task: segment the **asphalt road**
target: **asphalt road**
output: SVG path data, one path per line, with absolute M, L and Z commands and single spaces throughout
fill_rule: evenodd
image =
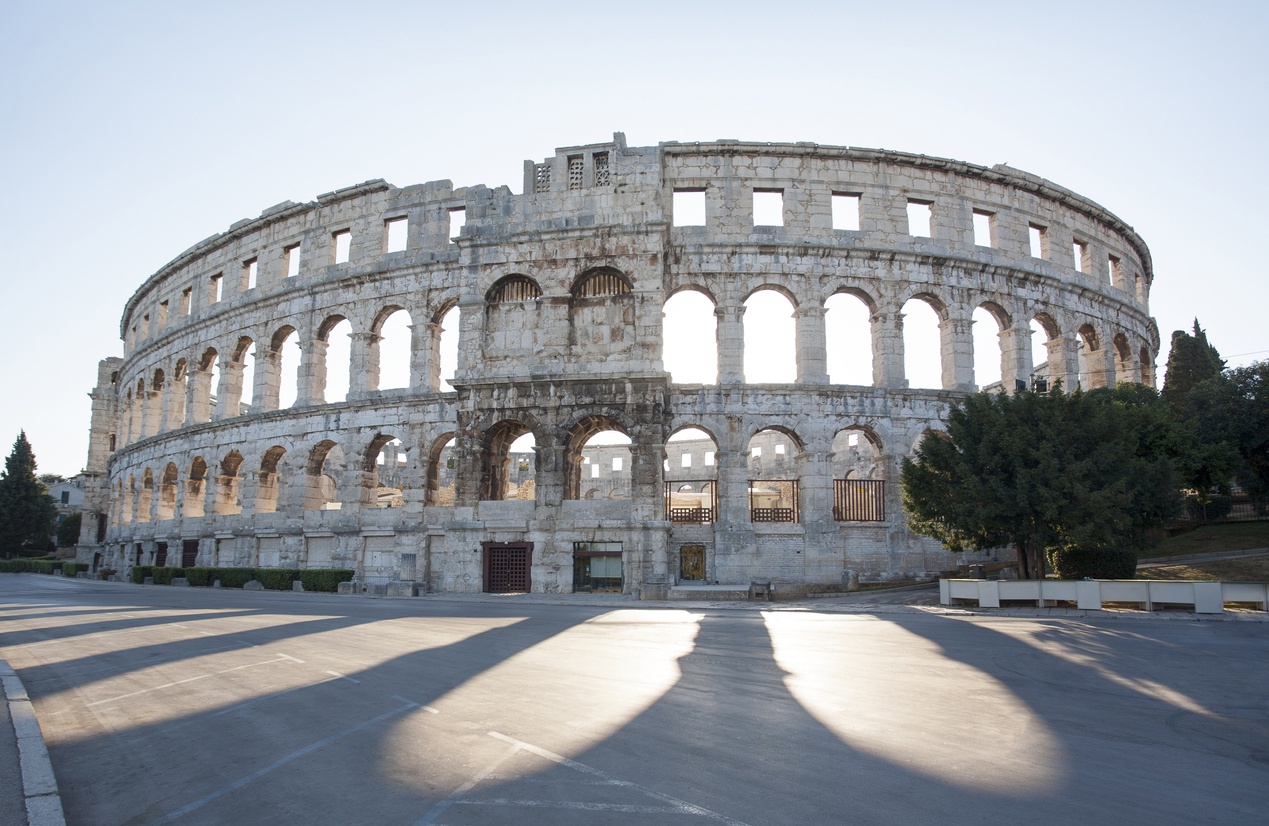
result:
M 882 614 L 704 609 L 614 603 L 614 607 L 528 604 L 512 598 L 395 600 L 124 585 L 35 576 L 0 575 L 0 655 L 15 668 L 36 704 L 70 824 L 646 824 L 1253 823 L 1269 810 L 1269 623 L 953 617 L 915 606 Z

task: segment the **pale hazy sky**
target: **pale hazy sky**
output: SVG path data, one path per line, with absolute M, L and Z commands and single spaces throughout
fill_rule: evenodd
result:
M 1150 305 L 1165 341 L 1197 316 L 1231 366 L 1269 357 L 1264 311 L 1269 294 L 1261 251 L 1269 177 L 1263 138 L 1269 131 L 1269 2 L 874 3 L 750 2 L 531 3 L 84 2 L 0 1 L 0 250 L 6 358 L 0 360 L 0 451 L 25 427 L 43 471 L 73 474 L 85 464 L 91 388 L 99 358 L 122 353 L 118 327 L 124 303 L 148 275 L 198 241 L 283 200 L 307 201 L 326 191 L 379 177 L 399 186 L 439 179 L 521 189 L 522 161 L 550 156 L 555 147 L 607 140 L 620 129 L 631 145 L 730 138 L 889 148 L 989 165 L 1006 162 L 1094 199 L 1134 227 L 1152 249 L 1156 277 Z

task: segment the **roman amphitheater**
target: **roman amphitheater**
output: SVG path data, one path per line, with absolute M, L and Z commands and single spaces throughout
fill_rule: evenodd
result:
M 619 590 L 651 599 L 679 595 L 692 585 L 770 582 L 777 596 L 843 590 L 857 583 L 931 574 L 965 561 L 907 530 L 898 489 L 899 462 L 979 383 L 1007 392 L 1059 381 L 1065 389 L 1129 381 L 1151 383 L 1160 337 L 1147 305 L 1152 273 L 1148 248 L 1127 224 L 1089 199 L 1026 172 L 886 150 L 730 141 L 628 147 L 619 132 L 610 143 L 562 148 L 544 161 L 524 164 L 523 191 L 435 182 L 398 188 L 377 180 L 271 208 L 191 247 L 146 280 L 125 305 L 121 322 L 124 356 L 102 360 L 92 400 L 89 497 L 78 557 L 100 569 L 142 564 L 353 568 L 363 589 L 478 592 Z M 917 356 L 942 369 L 930 388 L 912 380 Z M 924 315 L 930 352 L 915 353 L 913 327 Z M 759 306 L 780 308 L 779 323 L 756 323 Z

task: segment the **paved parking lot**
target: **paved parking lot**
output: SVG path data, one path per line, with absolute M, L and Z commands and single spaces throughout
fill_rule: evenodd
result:
M 1260 822 L 1269 803 L 1269 623 L 981 617 L 914 605 L 841 613 L 815 603 L 764 610 L 639 603 L 547 604 L 507 598 L 378 599 L 122 585 L 26 575 L 0 575 L 0 655 L 17 671 L 34 701 L 70 824 L 372 823 L 381 824 L 688 824 Z

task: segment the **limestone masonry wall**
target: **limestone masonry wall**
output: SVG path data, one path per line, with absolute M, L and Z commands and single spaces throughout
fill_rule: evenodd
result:
M 406 580 L 432 591 L 619 589 L 657 598 L 676 582 L 773 580 L 777 594 L 838 589 L 855 581 L 920 575 L 957 566 L 956 557 L 906 529 L 898 492 L 898 465 L 963 395 L 976 389 L 971 314 L 984 307 L 999 326 L 1002 390 L 1060 380 L 1066 388 L 1153 381 L 1159 335 L 1147 305 L 1153 275 L 1148 249 L 1130 227 L 1095 203 L 1026 172 L 895 152 L 805 144 L 695 143 L 632 148 L 619 132 L 610 143 L 563 148 L 542 163 L 525 162 L 524 191 L 437 182 L 398 188 L 376 180 L 265 211 L 195 245 L 146 280 L 126 304 L 120 325 L 124 357 L 103 359 L 94 391 L 81 560 L 121 571 L 134 564 L 348 567 L 367 585 Z M 763 290 L 784 296 L 794 320 L 795 380 L 779 384 L 746 382 L 744 351 L 773 343 L 744 319 L 747 301 Z M 871 345 L 871 384 L 830 384 L 828 343 L 837 294 L 863 302 Z M 712 383 L 676 384 L 667 368 L 667 304 L 690 292 L 713 307 L 690 322 L 705 344 L 687 356 L 717 370 Z M 904 305 L 916 298 L 937 313 L 942 388 L 912 389 L 905 374 Z M 394 359 L 408 363 L 408 386 L 389 388 L 380 379 Z M 390 353 L 388 329 L 407 317 L 409 341 Z M 1032 321 L 1047 337 L 1042 359 L 1032 357 Z M 447 344 L 456 333 L 457 360 L 449 369 Z M 347 330 L 348 363 L 335 363 Z

